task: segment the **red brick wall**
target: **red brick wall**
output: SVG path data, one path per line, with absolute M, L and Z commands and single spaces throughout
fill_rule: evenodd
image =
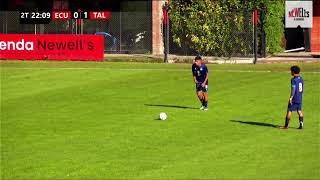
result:
M 311 51 L 314 52 L 320 53 L 320 1 L 318 0 L 313 0 L 313 26 L 311 32 Z
M 152 54 L 157 55 L 164 54 L 163 33 L 162 35 L 162 32 L 161 28 L 162 26 L 162 7 L 165 1 L 163 0 L 153 0 L 152 3 Z

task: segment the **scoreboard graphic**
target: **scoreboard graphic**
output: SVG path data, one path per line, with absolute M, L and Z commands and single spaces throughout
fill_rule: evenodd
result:
M 110 18 L 111 12 L 109 11 L 83 11 L 80 10 L 76 11 L 50 11 L 52 12 L 46 11 L 19 11 L 19 18 L 20 24 L 47 24 L 51 22 L 53 20 L 59 20 L 80 19 L 101 20 L 107 20 Z

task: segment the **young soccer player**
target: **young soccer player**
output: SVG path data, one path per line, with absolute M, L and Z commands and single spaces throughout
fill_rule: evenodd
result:
M 207 95 L 208 87 L 208 71 L 207 67 L 203 62 L 201 56 L 197 56 L 196 55 L 194 64 L 192 65 L 193 79 L 196 85 L 196 93 L 199 99 L 202 104 L 202 107 L 199 109 L 207 111 L 208 109 L 208 93 Z
M 289 99 L 288 108 L 285 120 L 285 124 L 282 128 L 281 126 L 282 129 L 287 129 L 291 118 L 292 111 L 297 111 L 299 117 L 299 121 L 300 125 L 298 129 L 303 129 L 304 125 L 302 109 L 302 98 L 304 87 L 304 81 L 302 77 L 300 75 L 300 68 L 297 66 L 292 66 L 291 69 L 291 74 L 293 77 L 291 80 L 291 94 Z

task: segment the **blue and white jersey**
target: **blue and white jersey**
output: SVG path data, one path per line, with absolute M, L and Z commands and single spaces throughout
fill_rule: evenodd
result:
M 196 64 L 193 64 L 192 67 L 193 76 L 196 76 L 196 80 L 200 83 L 203 83 L 205 80 L 208 73 L 208 69 L 206 65 L 205 64 L 201 64 L 199 68 Z M 208 84 L 208 81 L 205 83 Z
M 296 76 L 291 79 L 291 87 L 293 92 L 290 93 L 293 95 L 292 102 L 295 103 L 300 104 L 302 103 L 302 99 L 304 88 L 304 82 L 303 78 L 299 76 Z

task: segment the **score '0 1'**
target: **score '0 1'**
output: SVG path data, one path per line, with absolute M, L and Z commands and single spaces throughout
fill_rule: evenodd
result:
M 88 19 L 88 12 L 84 11 L 74 11 L 76 12 L 72 12 L 72 19 Z

